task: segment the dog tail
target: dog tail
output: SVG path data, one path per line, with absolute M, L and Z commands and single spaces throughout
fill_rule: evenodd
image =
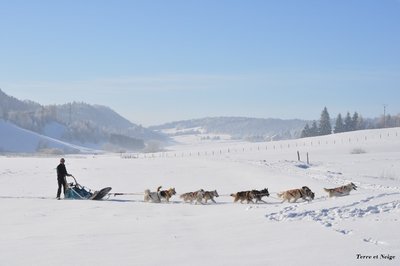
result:
M 284 192 L 279 192 L 281 193 L 277 193 L 277 196 L 281 198 L 283 196 Z
M 148 189 L 147 188 L 144 192 L 144 201 L 147 202 L 149 201 L 150 190 Z
M 330 189 L 324 188 L 324 191 L 329 192 L 330 192 Z
M 159 192 L 162 187 L 163 186 L 160 186 L 157 188 L 157 192 Z

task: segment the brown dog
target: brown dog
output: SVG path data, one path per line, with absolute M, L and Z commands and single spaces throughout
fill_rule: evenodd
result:
M 191 202 L 196 201 L 196 203 L 201 203 L 202 205 L 202 199 L 205 193 L 203 189 L 198 190 L 193 192 L 188 192 L 180 195 L 180 198 L 184 200 L 184 202 L 188 202 L 193 203 Z
M 352 190 L 356 190 L 357 188 L 357 186 L 353 183 L 352 182 L 348 184 L 343 186 L 329 189 L 325 188 L 324 189 L 325 191 L 329 193 L 329 197 L 338 196 L 342 196 L 349 195 Z
M 241 202 L 242 204 L 245 199 L 247 202 L 248 203 L 252 202 L 252 200 L 250 196 L 250 191 L 242 191 L 235 193 L 229 195 L 233 197 L 234 197 L 234 202 L 236 202 L 240 200 L 240 204 Z
M 160 185 L 157 189 L 157 191 L 159 195 L 160 199 L 165 199 L 168 203 L 169 201 L 169 200 L 172 196 L 176 194 L 175 188 L 171 188 L 167 190 L 161 190 L 162 185 L 161 187 Z
M 248 203 L 254 203 L 252 199 L 256 199 L 256 203 L 258 203 L 260 201 L 267 203 L 261 199 L 263 198 L 261 197 L 268 196 L 269 196 L 269 193 L 267 188 L 266 188 L 262 190 L 258 190 L 242 191 L 238 192 L 230 195 L 230 196 L 234 197 L 234 202 L 240 201 L 242 204 L 245 199 L 247 202 Z
M 314 199 L 315 195 L 307 186 L 303 186 L 301 189 L 294 189 L 278 193 L 278 196 L 282 198 L 283 200 L 282 202 L 286 201 L 286 200 L 290 203 L 293 198 L 293 203 L 297 201 L 300 197 L 301 198 L 304 200 L 310 201 L 310 200 Z

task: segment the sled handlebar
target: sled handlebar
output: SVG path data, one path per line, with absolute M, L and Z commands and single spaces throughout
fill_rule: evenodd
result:
M 72 177 L 75 183 L 75 185 L 82 187 L 81 186 L 77 181 L 76 178 L 72 175 L 67 176 L 70 177 Z
M 76 178 L 72 175 L 69 176 L 72 177 L 74 180 L 77 185 L 77 183 Z

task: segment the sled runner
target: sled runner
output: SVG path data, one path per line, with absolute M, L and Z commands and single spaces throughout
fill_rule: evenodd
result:
M 109 187 L 105 187 L 107 188 L 104 188 L 99 191 L 95 191 L 93 194 L 90 199 L 95 200 L 100 200 L 106 196 L 111 190 L 113 188 Z
M 85 187 L 80 185 L 76 180 L 75 177 L 71 176 L 74 180 L 74 182 L 68 183 L 67 182 L 67 187 L 65 193 L 65 199 L 70 199 L 91 200 L 100 200 L 104 198 L 111 190 L 112 189 L 111 187 L 107 187 L 102 189 L 98 191 L 91 192 L 91 190 Z

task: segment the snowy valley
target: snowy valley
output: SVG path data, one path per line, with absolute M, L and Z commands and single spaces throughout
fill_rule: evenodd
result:
M 0 265 L 70 265 L 76 262 L 81 265 L 278 265 L 397 265 L 400 258 L 400 234 L 398 229 L 400 209 L 400 128 L 387 129 L 359 131 L 304 139 L 251 143 L 224 139 L 209 142 L 177 144 L 164 152 L 149 154 L 134 154 L 130 157 L 117 154 L 87 155 L 66 155 L 66 168 L 84 185 L 94 190 L 111 185 L 114 193 L 128 193 L 100 201 L 54 200 L 57 186 L 55 171 L 59 157 L 45 156 L 0 156 L 0 205 L 2 216 L 0 223 L 2 229 Z M 233 203 L 231 194 L 239 191 L 268 188 L 271 196 L 262 198 L 268 203 L 250 204 Z M 184 203 L 178 195 L 200 189 L 218 191 L 217 203 L 199 204 Z M 314 200 L 307 202 L 300 199 L 295 203 L 281 202 L 276 193 L 307 185 L 315 194 Z M 159 185 L 165 189 L 175 187 L 177 194 L 167 203 L 143 203 L 143 193 L 146 188 L 154 192 Z M 324 189 L 345 185 L 351 181 L 358 187 L 347 196 L 329 198 Z M 297 150 L 301 158 L 298 162 Z

